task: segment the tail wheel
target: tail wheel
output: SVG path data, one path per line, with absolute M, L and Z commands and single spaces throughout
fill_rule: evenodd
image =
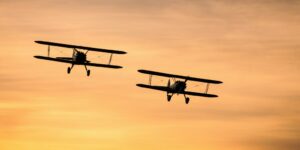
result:
M 170 102 L 172 97 L 171 95 L 167 95 L 167 99 L 169 103 Z
M 91 75 L 90 74 L 90 70 L 87 70 L 87 76 Z
M 68 66 L 67 73 L 70 74 L 71 70 L 70 66 L 69 68 Z
M 189 97 L 186 97 L 185 101 L 187 105 L 189 103 L 190 99 Z

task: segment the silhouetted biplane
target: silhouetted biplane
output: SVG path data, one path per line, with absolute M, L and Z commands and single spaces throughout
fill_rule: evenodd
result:
M 67 63 L 71 64 L 71 67 L 68 67 L 67 72 L 69 74 L 74 66 L 75 65 L 84 65 L 88 76 L 90 75 L 90 70 L 87 69 L 87 66 L 101 67 L 119 69 L 117 68 L 122 68 L 122 66 L 112 65 L 111 66 L 111 62 L 113 54 L 126 54 L 126 52 L 117 50 L 104 49 L 100 48 L 96 48 L 81 46 L 73 45 L 58 43 L 43 41 L 34 41 L 39 44 L 48 45 L 48 56 L 34 56 L 35 58 L 47 60 L 60 62 Z M 110 57 L 108 64 L 93 63 L 88 60 L 87 59 L 87 53 L 90 51 L 101 52 L 105 53 L 109 53 L 111 54 Z M 71 48 L 73 51 L 72 57 L 50 57 L 50 46 L 54 46 L 67 48 Z M 85 52 L 83 52 L 78 49 L 85 50 L 87 51 Z
M 153 71 L 145 70 L 138 70 L 138 72 L 151 75 L 150 76 L 149 79 L 149 85 L 145 84 L 138 84 L 136 85 L 143 88 L 147 88 L 156 90 L 165 91 L 167 94 L 167 100 L 170 101 L 173 95 L 176 94 L 182 94 L 184 95 L 186 104 L 188 104 L 190 99 L 190 98 L 185 95 L 188 95 L 206 97 L 210 97 L 210 98 L 219 96 L 212 94 L 208 94 L 208 89 L 210 84 L 219 84 L 223 83 L 223 82 L 215 80 L 205 79 L 178 75 L 165 73 Z M 189 81 L 193 81 L 207 83 L 206 89 L 204 93 L 193 92 L 189 91 L 185 91 L 186 87 L 187 87 L 186 82 Z M 157 86 L 151 85 L 152 77 L 152 75 L 162 76 L 164 77 L 173 78 L 175 82 L 172 85 L 169 78 L 167 85 L 168 86 Z M 176 78 L 180 79 L 184 79 L 184 81 L 176 80 Z

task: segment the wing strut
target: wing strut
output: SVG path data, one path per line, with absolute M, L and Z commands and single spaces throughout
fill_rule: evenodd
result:
M 206 89 L 205 93 L 207 94 L 209 87 L 209 83 L 207 83 Z
M 48 45 L 48 57 L 50 57 L 50 45 Z
M 113 53 L 111 53 L 109 61 L 109 66 L 111 64 Z
M 149 75 L 149 85 L 151 85 L 152 79 L 152 75 Z

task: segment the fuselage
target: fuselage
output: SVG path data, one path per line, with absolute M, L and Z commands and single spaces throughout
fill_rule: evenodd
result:
M 72 57 L 74 62 L 81 64 L 85 63 L 87 61 L 86 56 L 86 54 L 82 52 L 78 51 L 75 53 L 74 53 L 73 57 Z
M 186 83 L 182 81 L 177 81 L 171 85 L 170 86 L 171 92 L 174 93 L 180 93 L 184 92 L 184 91 L 186 88 Z

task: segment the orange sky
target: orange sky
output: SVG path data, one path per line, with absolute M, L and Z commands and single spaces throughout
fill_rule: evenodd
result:
M 190 150 L 233 150 L 280 150 L 285 149 L 294 150 L 299 148 L 300 134 L 300 94 L 299 78 L 300 56 L 300 2 L 296 0 L 245 0 L 241 1 L 229 0 L 166 0 L 162 1 L 142 0 L 119 0 L 103 1 L 99 0 L 71 1 L 45 0 L 41 2 L 32 0 L 22 1 L 0 0 L 0 7 L 0 131 L 0 150 L 92 150 L 107 149 L 112 150 L 123 149 L 138 150 L 142 149 L 151 150 L 155 149 Z M 75 66 L 70 75 L 66 73 L 68 64 L 57 63 L 34 59 L 33 55 L 46 55 L 46 47 L 34 43 L 35 39 L 104 48 L 126 50 L 128 54 L 114 57 L 112 63 L 124 66 L 124 69 L 116 70 L 91 67 L 91 76 L 87 78 L 83 66 Z M 210 92 L 221 96 L 215 100 L 199 97 L 191 97 L 190 105 L 185 105 L 183 96 L 174 96 L 171 103 L 167 102 L 165 93 L 138 88 L 134 84 L 147 82 L 147 76 L 136 72 L 140 68 L 192 76 L 221 80 L 224 84 L 211 87 Z M 91 52 L 87 58 L 105 63 L 108 62 L 109 55 Z M 52 55 L 68 56 L 71 52 L 67 49 L 53 48 Z M 188 90 L 204 91 L 204 84 L 191 82 Z M 153 78 L 156 84 L 165 85 L 168 81 L 163 78 Z

